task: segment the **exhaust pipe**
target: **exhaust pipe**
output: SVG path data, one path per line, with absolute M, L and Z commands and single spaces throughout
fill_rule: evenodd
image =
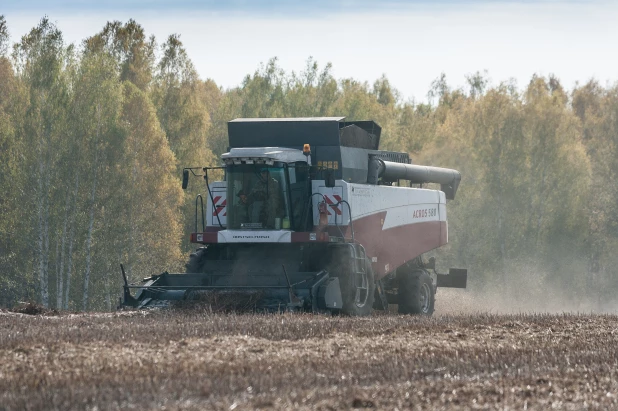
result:
M 441 185 L 441 189 L 449 200 L 454 199 L 461 179 L 461 175 L 457 170 L 437 167 L 408 164 L 387 161 L 371 156 L 368 173 L 368 184 L 377 184 L 380 177 L 385 181 L 408 180 L 414 184 L 436 183 Z

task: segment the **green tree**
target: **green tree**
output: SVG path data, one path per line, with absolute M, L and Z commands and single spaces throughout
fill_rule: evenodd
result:
M 53 189 L 58 177 L 57 164 L 60 156 L 63 138 L 66 134 L 67 123 L 66 119 L 69 91 L 63 70 L 67 62 L 67 54 L 71 52 L 64 45 L 62 34 L 47 18 L 43 18 L 39 24 L 20 40 L 14 49 L 14 58 L 17 64 L 17 69 L 28 90 L 28 104 L 22 136 L 26 145 L 31 148 L 26 154 L 27 168 L 33 171 L 31 180 L 25 188 L 31 190 L 32 196 L 36 201 L 37 219 L 32 231 L 37 233 L 38 238 L 36 244 L 40 293 L 40 301 L 45 306 L 49 306 L 49 289 L 50 235 L 54 209 L 50 206 L 54 193 Z
M 332 65 L 328 64 L 320 71 L 319 64 L 310 57 L 307 61 L 305 70 L 298 75 L 295 73 L 291 73 L 284 82 L 287 84 L 285 95 L 283 102 L 285 116 L 294 117 L 313 117 L 328 116 L 331 112 L 332 106 L 339 96 L 339 92 L 337 83 L 331 73 Z
M 277 64 L 277 58 L 272 58 L 266 65 L 262 65 L 252 76 L 246 76 L 241 87 L 243 95 L 243 99 L 240 116 L 244 117 L 281 117 L 283 114 L 283 98 L 285 94 L 285 73 Z
M 80 161 L 77 168 L 83 176 L 82 184 L 87 191 L 87 198 L 82 208 L 87 216 L 84 257 L 85 261 L 83 280 L 82 309 L 87 310 L 89 306 L 90 288 L 93 260 L 92 246 L 95 235 L 97 215 L 105 204 L 100 201 L 100 193 L 110 175 L 105 170 L 110 170 L 117 160 L 112 146 L 117 139 L 122 99 L 122 87 L 115 69 L 113 56 L 104 51 L 87 51 L 82 57 L 75 85 L 75 95 L 73 105 L 74 123 L 76 138 L 80 143 L 78 154 Z
M 553 87 L 543 78 L 534 78 L 525 94 L 525 99 L 511 93 L 508 84 L 489 89 L 484 95 L 466 98 L 454 90 L 440 97 L 445 121 L 439 123 L 437 135 L 423 151 L 421 161 L 426 164 L 452 167 L 462 171 L 463 181 L 455 204 L 449 208 L 450 224 L 458 229 L 450 231 L 452 245 L 441 251 L 450 262 L 467 266 L 474 272 L 480 288 L 483 284 L 523 285 L 512 289 L 513 293 L 537 291 L 536 281 L 546 281 L 551 284 L 577 280 L 582 241 L 581 232 L 585 225 L 583 206 L 589 179 L 589 163 L 579 137 L 580 130 L 576 119 L 570 111 L 563 90 L 555 83 Z M 538 275 L 519 278 L 523 271 L 538 271 Z M 544 273 L 554 273 L 543 280 Z
M 215 160 L 208 146 L 207 138 L 210 121 L 208 110 L 204 102 L 201 88 L 202 84 L 177 35 L 171 35 L 162 46 L 163 56 L 159 63 L 156 79 L 156 85 L 153 92 L 153 102 L 157 108 L 157 114 L 167 138 L 170 147 L 179 161 L 179 171 L 182 167 L 206 164 L 210 164 Z
M 593 80 L 573 91 L 572 103 L 574 112 L 582 124 L 582 139 L 591 162 L 591 174 L 590 195 L 585 205 L 587 216 L 587 225 L 585 247 L 588 265 L 588 284 L 589 292 L 597 295 L 600 301 L 615 293 L 616 275 L 613 268 L 618 260 L 613 251 L 618 245 L 618 214 L 615 205 L 618 200 L 618 188 L 614 183 L 618 175 L 618 122 L 615 117 L 618 112 L 618 87 L 604 88 Z
M 384 106 L 390 107 L 394 107 L 398 100 L 397 91 L 392 88 L 388 80 L 384 74 L 380 79 L 375 82 L 373 88 L 373 92 L 377 99 L 378 103 Z
M 210 166 L 219 164 L 209 147 L 207 139 L 210 125 L 209 113 L 204 101 L 203 86 L 180 40 L 178 35 L 171 35 L 162 46 L 162 57 L 158 65 L 153 92 L 153 102 L 157 109 L 157 115 L 167 139 L 170 148 L 175 155 L 177 162 L 175 175 L 180 176 L 182 167 Z M 197 194 L 203 187 L 198 184 L 191 184 L 185 194 L 185 199 L 183 208 L 184 224 L 183 249 L 188 250 L 191 246 L 187 233 L 195 231 L 194 209 L 193 205 Z
M 164 133 L 157 118 L 155 109 L 146 94 L 142 92 L 130 83 L 124 82 L 123 101 L 121 118 L 123 133 L 122 154 L 119 158 L 119 182 L 117 189 L 119 196 L 117 203 L 124 209 L 119 211 L 118 217 L 126 226 L 127 232 L 122 242 L 123 258 L 127 263 L 127 272 L 133 278 L 141 278 L 161 271 L 161 267 L 172 269 L 180 269 L 183 258 L 180 249 L 180 240 L 182 233 L 182 222 L 180 210 L 183 200 L 179 177 L 175 174 L 176 161 L 173 153 L 169 147 Z
M 28 199 L 23 195 L 23 187 L 27 173 L 21 168 L 24 149 L 20 139 L 20 132 L 25 114 L 26 93 L 23 85 L 15 74 L 13 66 L 7 55 L 9 47 L 9 34 L 4 16 L 0 16 L 0 217 L 0 264 L 3 268 L 3 272 L 0 278 L 0 305 L 11 305 L 20 298 L 27 298 L 33 288 L 34 280 L 30 274 L 33 268 L 23 256 L 31 248 L 26 236 L 28 215 L 23 207 L 19 206 Z
M 156 43 L 154 37 L 146 38 L 144 28 L 131 18 L 127 23 L 123 24 L 118 21 L 108 22 L 101 32 L 85 40 L 83 45 L 88 51 L 95 52 L 105 51 L 111 54 L 117 61 L 121 80 L 131 82 L 142 90 L 147 90 L 152 80 L 155 62 Z

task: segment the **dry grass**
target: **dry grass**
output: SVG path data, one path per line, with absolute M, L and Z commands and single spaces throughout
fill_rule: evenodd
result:
M 123 312 L 111 314 L 64 314 L 52 316 L 0 312 L 0 409 L 247 409 L 264 408 L 335 409 L 358 408 L 403 409 L 547 409 L 617 408 L 618 389 L 618 317 L 613 315 L 522 315 L 443 315 L 432 319 L 380 314 L 370 318 L 351 318 L 305 315 L 255 315 L 213 314 L 206 311 L 177 310 L 150 312 Z

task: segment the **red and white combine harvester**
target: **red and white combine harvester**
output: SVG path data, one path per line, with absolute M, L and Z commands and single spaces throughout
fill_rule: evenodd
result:
M 186 168 L 183 173 L 183 188 L 187 187 L 190 175 L 203 175 L 206 182 L 206 212 L 196 206 L 196 226 L 190 240 L 200 246 L 191 256 L 185 273 L 155 275 L 136 285 L 125 284 L 123 305 L 136 307 L 161 306 L 175 300 L 196 300 L 208 295 L 252 296 L 256 308 L 282 310 L 332 311 L 352 315 L 369 315 L 373 309 L 387 309 L 389 304 L 398 304 L 399 313 L 431 315 L 433 311 L 437 287 L 466 288 L 467 274 L 466 269 L 450 269 L 449 275 L 435 273 L 435 259 L 423 260 L 422 254 L 447 244 L 448 238 L 446 201 L 455 197 L 461 177 L 457 170 L 410 164 L 409 154 L 378 150 L 381 128 L 373 121 L 346 121 L 342 118 L 238 119 L 228 122 L 229 152 L 222 155 L 222 167 Z M 210 182 L 207 173 L 216 168 L 224 170 L 224 181 Z M 427 183 L 440 183 L 441 190 L 421 188 Z

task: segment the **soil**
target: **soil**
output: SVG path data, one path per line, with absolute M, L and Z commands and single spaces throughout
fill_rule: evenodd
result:
M 618 409 L 618 316 L 609 314 L 531 314 L 443 313 L 430 318 L 381 314 L 363 319 L 304 314 L 218 314 L 205 310 L 167 310 L 160 311 L 46 315 L 0 312 L 0 409 L 221 409 L 457 409 Z

